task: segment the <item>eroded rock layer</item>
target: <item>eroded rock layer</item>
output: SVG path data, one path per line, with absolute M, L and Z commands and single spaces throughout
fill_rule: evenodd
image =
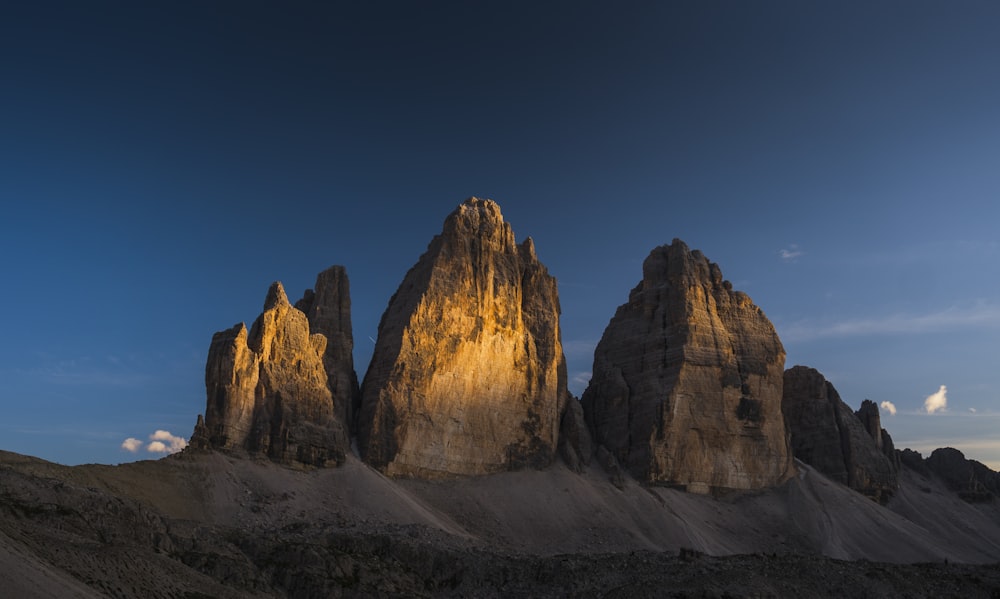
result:
M 654 249 L 643 264 L 643 279 L 612 318 L 595 352 L 593 375 L 582 401 L 595 443 L 605 446 L 623 467 L 639 480 L 683 486 L 692 491 L 763 488 L 784 481 L 793 466 L 780 407 L 785 352 L 770 322 L 746 294 L 733 290 L 716 265 L 677 239 L 671 244 Z
M 785 371 L 782 407 L 789 428 L 794 456 L 819 470 L 832 479 L 850 487 L 881 503 L 886 503 L 898 487 L 899 460 L 888 432 L 881 428 L 878 407 L 874 402 L 866 399 L 856 413 L 842 400 L 833 385 L 814 369 L 803 366 L 796 366 Z
M 527 466 L 543 467 L 551 463 L 556 447 L 561 414 L 568 400 L 565 363 L 560 340 L 557 283 L 537 259 L 531 238 L 519 245 L 495 202 L 471 198 L 446 218 L 443 232 L 432 240 L 426 252 L 405 277 L 381 319 L 376 347 L 363 384 L 358 426 L 359 448 L 365 460 L 390 475 L 432 478 L 449 475 L 477 475 Z
M 337 364 L 336 359 L 349 360 L 351 346 L 348 298 L 335 297 L 341 289 L 346 293 L 346 277 L 341 288 L 334 285 L 328 289 L 320 284 L 343 276 L 342 270 L 331 269 L 320 275 L 317 293 L 308 293 L 301 304 L 309 308 L 320 329 L 331 333 L 335 347 L 331 348 L 326 335 L 310 331 L 310 317 L 289 303 L 282 285 L 276 282 L 269 289 L 263 311 L 249 330 L 242 323 L 213 335 L 206 367 L 207 406 L 204 419 L 199 418 L 192 440 L 192 446 L 245 450 L 284 463 L 320 466 L 342 462 L 350 444 L 344 421 L 352 397 L 351 384 L 357 382 L 350 362 Z M 328 311 L 329 306 L 339 306 L 339 311 Z

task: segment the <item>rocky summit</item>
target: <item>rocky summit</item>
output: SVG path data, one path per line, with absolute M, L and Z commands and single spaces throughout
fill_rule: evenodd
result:
M 562 413 L 569 400 L 559 326 L 559 308 L 556 281 L 538 260 L 530 237 L 519 245 L 495 202 L 471 197 L 447 217 L 442 231 L 406 275 L 383 315 L 373 356 L 363 383 L 358 426 L 359 449 L 364 460 L 392 476 L 434 478 L 451 475 L 477 475 L 524 467 L 546 467 L 555 455 Z
M 734 291 L 717 266 L 698 251 L 691 251 L 683 242 L 677 240 L 653 250 L 643 264 L 643 278 L 612 319 L 595 351 L 593 377 L 581 400 L 595 441 L 633 476 L 646 482 L 676 485 L 698 493 L 718 489 L 753 489 L 777 485 L 790 474 L 793 465 L 780 406 L 785 352 L 771 323 L 745 293 Z
M 281 463 L 314 466 L 342 463 L 350 444 L 345 422 L 356 381 L 350 356 L 352 343 L 349 319 L 349 298 L 345 297 L 347 282 L 342 268 L 336 267 L 320 274 L 316 292 L 309 291 L 299 305 L 308 309 L 310 316 L 291 305 L 281 284 L 276 282 L 269 289 L 263 311 L 249 330 L 242 323 L 213 335 L 206 366 L 207 405 L 204 420 L 200 417 L 191 441 L 192 447 L 247 451 L 252 454 L 261 454 Z M 331 335 L 310 331 L 311 319 L 317 329 Z
M 794 456 L 830 477 L 881 503 L 886 503 L 898 487 L 899 460 L 890 436 L 880 425 L 878 407 L 867 399 L 856 414 L 840 397 L 834 386 L 815 369 L 796 365 L 785 372 L 782 405 L 790 432 Z

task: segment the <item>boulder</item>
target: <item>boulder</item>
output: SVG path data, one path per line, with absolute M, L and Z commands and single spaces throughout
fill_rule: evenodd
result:
M 477 475 L 526 467 L 542 468 L 550 464 L 555 454 L 561 417 L 569 399 L 559 325 L 559 306 L 556 281 L 537 259 L 531 238 L 518 245 L 496 202 L 471 197 L 447 217 L 442 231 L 406 275 L 382 317 L 375 350 L 363 383 L 358 423 L 358 446 L 365 461 L 391 476 L 434 478 L 456 475 Z
M 898 487 L 898 459 L 891 438 L 881 427 L 878 405 L 866 399 L 856 414 L 840 397 L 833 385 L 817 370 L 803 366 L 796 366 L 785 371 L 782 407 L 791 437 L 792 449 L 795 457 L 812 466 L 829 477 L 883 504 L 889 499 Z
M 594 442 L 606 448 L 626 471 L 641 481 L 683 487 L 690 491 L 706 492 L 718 489 L 756 489 L 780 484 L 792 471 L 792 459 L 781 411 L 782 376 L 785 352 L 771 323 L 746 294 L 733 290 L 729 282 L 723 280 L 719 267 L 698 251 L 692 251 L 679 239 L 653 250 L 643 264 L 643 278 L 609 323 L 596 349 L 591 381 L 581 400 Z

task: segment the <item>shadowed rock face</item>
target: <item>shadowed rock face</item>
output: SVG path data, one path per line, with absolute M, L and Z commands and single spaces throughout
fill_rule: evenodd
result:
M 343 266 L 333 266 L 318 275 L 314 289 L 306 290 L 302 298 L 294 306 L 307 316 L 310 332 L 322 334 L 327 340 L 323 358 L 337 418 L 348 427 L 353 421 L 356 404 L 360 397 L 358 381 L 353 362 L 353 342 L 349 282 Z
M 643 265 L 643 279 L 613 317 L 595 351 L 593 377 L 581 401 L 595 442 L 605 447 L 636 479 L 685 486 L 688 490 L 703 492 L 713 489 L 752 489 L 775 485 L 786 478 L 793 464 L 780 409 L 785 352 L 769 320 L 747 295 L 733 290 L 714 263 L 676 239 L 672 244 L 654 249 Z
M 877 404 L 866 399 L 856 414 L 841 399 L 835 388 L 817 370 L 803 366 L 796 366 L 785 371 L 782 407 L 790 433 L 794 456 L 818 469 L 830 478 L 848 486 L 884 504 L 898 488 L 899 458 L 896 453 L 890 436 L 880 425 L 880 419 Z
M 347 283 L 342 268 L 336 267 L 321 274 L 317 282 L 317 292 L 311 292 L 298 304 L 308 308 L 317 328 L 332 334 L 333 348 L 324 334 L 310 332 L 310 317 L 289 303 L 282 285 L 276 282 L 269 289 L 263 311 L 249 331 L 242 323 L 213 336 L 206 367 L 207 404 L 205 418 L 198 421 L 191 443 L 194 448 L 242 449 L 284 463 L 318 466 L 341 463 L 350 444 L 344 423 L 356 381 L 350 356 L 349 298 L 338 295 L 347 291 Z
M 432 478 L 449 475 L 477 475 L 527 466 L 545 467 L 553 460 L 562 411 L 569 398 L 559 327 L 559 308 L 556 281 L 537 259 L 530 238 L 519 246 L 494 201 L 470 198 L 447 217 L 442 234 L 436 236 L 415 266 L 408 272 L 381 319 L 377 344 L 363 384 L 358 426 L 359 448 L 365 460 L 390 475 Z
M 1000 496 L 1000 473 L 995 472 L 976 460 L 967 459 L 961 451 L 949 447 L 935 449 L 925 461 L 926 468 L 944 480 L 950 489 L 954 491 L 964 500 L 971 503 L 996 501 Z

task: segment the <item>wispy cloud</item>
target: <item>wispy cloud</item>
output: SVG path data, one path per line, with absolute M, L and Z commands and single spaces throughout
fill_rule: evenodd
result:
M 896 406 L 890 401 L 882 401 L 880 405 L 882 409 L 887 411 L 891 415 L 895 416 L 897 412 Z
M 147 452 L 154 453 L 172 454 L 183 450 L 187 445 L 187 440 L 164 430 L 157 430 L 149 436 L 150 443 L 146 444 L 141 440 L 132 437 L 128 438 L 122 442 L 121 447 L 124 450 L 132 453 L 136 453 L 142 449 L 144 445 Z
M 586 358 L 592 359 L 597 345 L 597 341 L 591 340 L 569 340 L 562 343 L 564 353 L 567 357 Z
M 881 335 L 879 334 L 916 334 L 968 328 L 1000 328 L 1000 306 L 986 303 L 980 303 L 969 307 L 952 307 L 940 311 L 923 314 L 896 314 L 878 318 L 862 318 L 848 319 L 837 322 L 818 323 L 807 321 L 800 321 L 787 326 L 779 326 L 781 338 L 788 341 L 802 341 L 829 338 Z
M 926 413 L 931 414 L 940 411 L 946 411 L 948 399 L 947 396 L 947 389 L 945 385 L 941 385 L 938 391 L 925 398 L 924 407 Z
M 804 253 L 797 244 L 791 244 L 786 248 L 779 250 L 778 254 L 781 259 L 785 261 L 793 261 L 797 258 L 802 256 Z

